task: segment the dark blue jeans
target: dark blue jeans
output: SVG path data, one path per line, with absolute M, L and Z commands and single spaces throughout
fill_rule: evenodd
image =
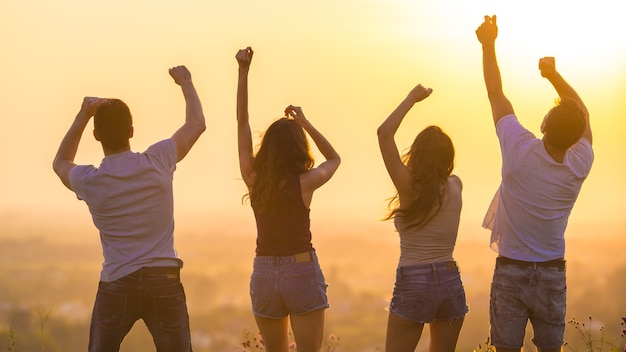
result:
M 100 282 L 93 310 L 90 332 L 89 352 L 119 352 L 121 342 L 137 320 L 143 319 L 152 336 L 158 352 L 192 352 L 190 337 L 189 321 L 184 290 L 180 280 L 179 268 L 173 267 L 146 267 L 113 282 Z

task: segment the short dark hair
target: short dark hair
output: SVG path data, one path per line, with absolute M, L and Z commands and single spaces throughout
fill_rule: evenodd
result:
M 559 150 L 566 150 L 576 143 L 582 136 L 586 127 L 586 121 L 585 114 L 578 102 L 568 98 L 562 98 L 548 113 L 544 122 L 543 131 L 545 135 L 544 140 L 547 144 Z
M 124 148 L 128 143 L 132 128 L 132 117 L 129 108 L 124 102 L 119 99 L 109 99 L 99 106 L 94 116 L 94 128 L 101 143 L 107 149 L 114 150 Z

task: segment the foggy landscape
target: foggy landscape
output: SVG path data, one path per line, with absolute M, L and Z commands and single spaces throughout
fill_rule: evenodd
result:
M 71 352 L 87 350 L 90 317 L 102 262 L 100 242 L 86 205 L 60 183 L 51 166 L 56 149 L 85 96 L 116 97 L 128 103 L 133 115 L 132 151 L 141 152 L 158 140 L 170 137 L 185 120 L 184 99 L 166 69 L 183 64 L 191 70 L 206 117 L 207 131 L 175 170 L 175 245 L 185 264 L 180 275 L 187 294 L 194 352 L 262 351 L 251 309 L 248 287 L 255 247 L 255 220 L 249 205 L 240 203 L 246 191 L 237 162 L 236 113 L 237 49 L 251 45 L 256 53 L 250 79 L 250 113 L 255 146 L 263 130 L 290 104 L 298 104 L 341 154 L 342 163 L 333 179 L 316 192 L 311 211 L 313 242 L 329 287 L 324 351 L 355 352 L 383 351 L 389 302 L 392 294 L 400 242 L 391 222 L 380 221 L 394 188 L 382 160 L 375 129 L 417 83 L 433 88 L 432 96 L 410 115 L 396 137 L 400 149 L 410 146 L 417 132 L 429 124 L 441 126 L 453 139 L 456 155 L 454 172 L 463 181 L 463 210 L 455 254 L 470 305 L 457 346 L 457 351 L 486 351 L 490 282 L 496 255 L 488 246 L 489 232 L 479 225 L 501 178 L 501 158 L 483 78 L 480 45 L 474 32 L 486 14 L 499 15 L 498 56 L 507 93 L 523 125 L 538 136 L 543 118 L 558 95 L 539 73 L 537 59 L 552 55 L 589 110 L 594 139 L 594 164 L 575 205 L 566 232 L 568 282 L 565 351 L 623 349 L 621 317 L 626 316 L 626 191 L 624 158 L 626 123 L 626 23 L 620 1 L 573 2 L 569 0 L 479 1 L 361 0 L 323 1 L 185 1 L 181 2 L 109 0 L 105 3 L 86 1 L 0 1 L 0 57 L 4 84 L 0 85 L 0 155 L 3 167 L 0 177 L 0 352 Z M 122 352 L 155 351 L 144 323 L 137 322 L 122 344 Z M 75 163 L 99 165 L 103 148 L 92 136 L 91 123 L 81 141 Z M 424 330 L 417 352 L 428 351 L 429 333 Z M 524 350 L 535 351 L 528 330 Z M 598 340 L 592 349 L 585 341 Z
M 15 232 L 1 236 L 0 249 L 0 351 L 6 351 L 12 343 L 16 351 L 71 351 L 86 350 L 89 322 L 101 263 L 101 253 L 97 232 L 88 226 L 66 224 L 55 226 L 51 234 L 23 223 L 5 227 Z M 398 255 L 397 239 L 390 223 L 382 223 L 387 233 L 361 231 L 358 225 L 353 232 L 336 226 L 314 228 L 314 241 L 329 287 L 330 308 L 326 315 L 327 342 L 337 351 L 383 351 L 387 314 L 386 308 L 392 292 Z M 185 263 L 181 276 L 187 293 L 194 351 L 257 351 L 251 347 L 245 349 L 242 344 L 258 337 L 249 302 L 248 285 L 254 248 L 254 234 L 226 230 L 206 225 L 181 230 L 176 234 L 177 248 Z M 584 225 L 568 230 L 568 306 L 567 321 L 574 320 L 585 323 L 594 338 L 600 338 L 603 326 L 604 341 L 622 347 L 620 318 L 626 314 L 625 241 L 618 233 L 605 233 L 601 236 L 586 236 Z M 460 232 L 455 258 L 459 262 L 470 308 L 459 339 L 457 351 L 473 351 L 484 345 L 488 335 L 488 310 L 490 281 L 495 255 L 487 246 L 487 231 L 477 228 Z M 124 341 L 121 351 L 134 352 L 153 350 L 151 339 L 143 322 L 139 321 Z M 571 322 L 566 329 L 566 350 L 583 351 L 586 345 Z M 429 333 L 425 331 L 416 351 L 427 351 Z M 528 352 L 534 350 L 529 330 L 525 347 Z M 4 224 L 11 224 L 5 215 Z

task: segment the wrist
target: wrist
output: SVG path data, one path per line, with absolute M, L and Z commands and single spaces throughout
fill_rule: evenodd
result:
M 89 113 L 83 110 L 80 110 L 76 116 L 75 119 L 75 121 L 84 123 L 86 125 L 91 118 L 92 117 L 93 117 L 95 113 Z

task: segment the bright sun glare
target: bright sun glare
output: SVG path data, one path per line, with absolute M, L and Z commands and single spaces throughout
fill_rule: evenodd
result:
M 576 64 L 581 69 L 602 69 L 598 63 L 621 62 L 626 55 L 626 46 L 623 39 L 626 32 L 626 27 L 623 21 L 619 18 L 621 11 L 618 7 L 618 3 L 605 0 L 591 2 L 573 1 L 547 1 L 532 0 L 523 2 L 503 1 L 494 2 L 493 13 L 497 14 L 500 31 L 501 45 L 517 48 L 516 52 L 521 52 L 538 58 L 547 55 L 565 59 Z

